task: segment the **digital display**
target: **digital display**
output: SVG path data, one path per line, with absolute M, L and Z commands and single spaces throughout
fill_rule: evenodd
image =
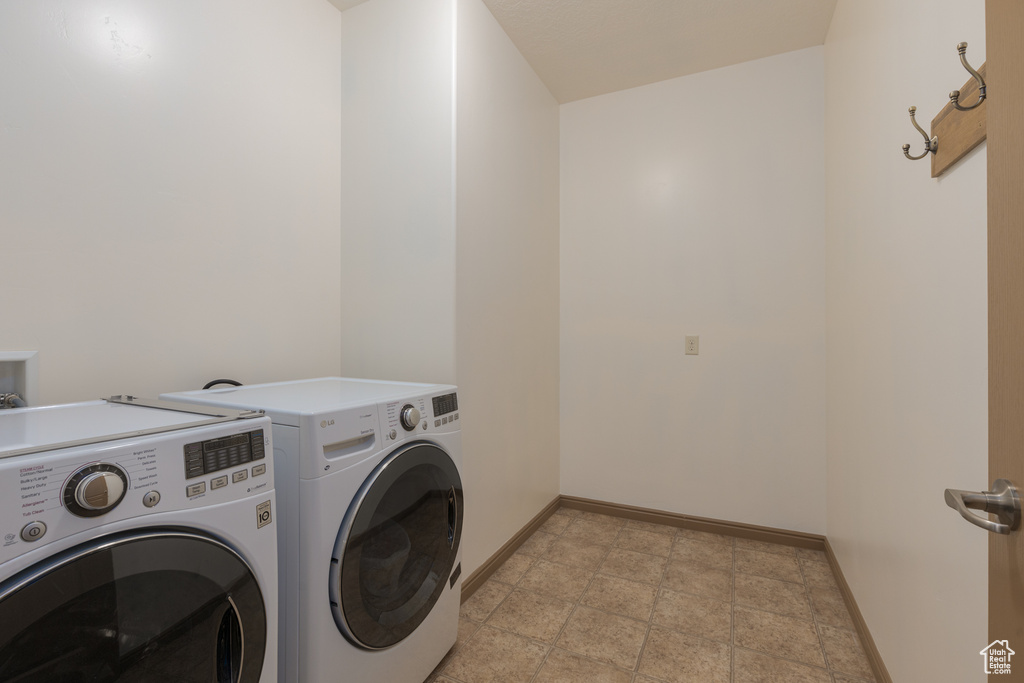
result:
M 452 393 L 432 398 L 434 415 L 441 416 L 458 410 L 457 393 Z
M 265 458 L 263 430 L 259 429 L 243 434 L 187 444 L 184 448 L 186 479 L 201 476 Z

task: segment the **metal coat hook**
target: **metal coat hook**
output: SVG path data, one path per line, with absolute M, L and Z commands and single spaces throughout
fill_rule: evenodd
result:
M 967 42 L 962 42 L 957 45 L 958 55 L 963 66 L 972 76 L 978 84 L 979 96 L 978 101 L 969 106 L 962 106 L 959 104 L 960 90 L 953 90 L 949 95 L 950 101 L 953 107 L 961 111 L 968 111 L 977 107 L 986 99 L 986 85 L 982 76 L 967 62 L 965 54 L 968 45 Z
M 922 159 L 930 153 L 936 153 L 938 146 L 938 141 L 937 137 L 929 138 L 928 134 L 923 130 L 917 122 L 915 116 L 916 110 L 916 106 L 912 106 L 908 109 L 912 124 L 923 137 L 925 142 L 925 151 L 921 154 L 917 156 L 912 156 L 909 154 L 910 144 L 904 144 L 902 148 L 905 155 L 908 159 L 915 160 Z

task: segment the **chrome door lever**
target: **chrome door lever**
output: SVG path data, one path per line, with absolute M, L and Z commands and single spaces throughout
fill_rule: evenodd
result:
M 1021 504 L 1017 489 L 1008 479 L 997 479 L 994 483 L 992 492 L 974 492 L 951 489 L 945 489 L 945 501 L 948 506 L 957 510 L 964 519 L 991 532 L 1002 534 L 1008 534 L 1020 526 L 1021 516 Z M 997 515 L 999 522 L 991 521 L 981 516 L 969 512 L 968 508 L 980 510 Z

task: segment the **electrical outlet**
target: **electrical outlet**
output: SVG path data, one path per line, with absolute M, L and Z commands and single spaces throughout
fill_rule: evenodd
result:
M 685 338 L 685 355 L 699 355 L 699 336 L 695 335 L 687 335 Z

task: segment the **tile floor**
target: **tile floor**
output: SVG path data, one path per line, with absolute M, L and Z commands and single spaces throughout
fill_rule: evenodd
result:
M 458 642 L 429 678 L 428 683 L 866 683 L 875 681 L 824 553 L 641 522 L 561 508 L 462 606 Z

